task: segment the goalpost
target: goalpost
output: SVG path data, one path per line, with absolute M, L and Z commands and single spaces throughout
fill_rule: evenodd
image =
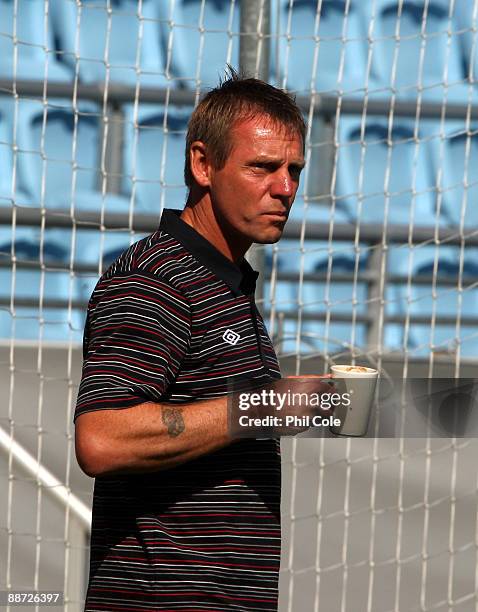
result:
M 475 79 L 478 0 L 241 0 L 117 0 L 14 0 L 0 4 L 0 488 L 0 591 L 64 590 L 66 611 L 82 610 L 88 559 L 87 542 L 92 483 L 76 466 L 72 417 L 81 368 L 81 335 L 86 304 L 97 277 L 121 249 L 155 229 L 162 209 L 184 204 L 181 161 L 188 115 L 202 92 L 211 87 L 228 62 L 294 93 L 307 121 L 306 171 L 283 238 L 276 246 L 256 247 L 249 256 L 264 278 L 256 297 L 286 374 L 322 374 L 335 363 L 357 363 L 379 368 L 384 392 L 404 378 L 473 378 L 478 360 L 478 248 L 476 200 L 478 193 L 478 106 Z M 401 397 L 392 426 L 389 413 L 376 407 L 369 438 L 283 438 L 283 551 L 280 582 L 280 611 L 332 612 L 476 611 L 478 604 L 477 446 L 470 417 L 456 436 L 430 428 L 426 437 L 410 437 L 400 428 L 412 409 L 408 397 Z

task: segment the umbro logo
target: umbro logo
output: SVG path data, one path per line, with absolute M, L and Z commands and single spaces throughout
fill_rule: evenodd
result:
M 224 341 L 231 345 L 236 345 L 240 338 L 240 335 L 232 330 L 228 329 L 227 329 L 223 335 L 223 337 L 222 337 Z

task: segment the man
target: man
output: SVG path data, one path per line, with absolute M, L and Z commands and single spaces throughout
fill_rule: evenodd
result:
M 303 160 L 305 125 L 297 105 L 283 92 L 256 79 L 242 79 L 234 74 L 204 98 L 192 114 L 187 135 L 185 173 L 189 194 L 184 211 L 164 210 L 158 232 L 130 247 L 101 278 L 89 303 L 84 346 L 84 364 L 75 417 L 77 458 L 84 471 L 95 478 L 90 576 L 86 610 L 245 610 L 276 610 L 280 548 L 280 461 L 277 441 L 270 439 L 233 441 L 227 425 L 227 392 L 231 379 L 237 387 L 252 382 L 256 385 L 279 384 L 280 373 L 275 354 L 253 299 L 257 274 L 243 258 L 252 243 L 274 243 L 280 238 L 298 187 Z M 313 383 L 318 391 L 330 390 L 325 383 Z

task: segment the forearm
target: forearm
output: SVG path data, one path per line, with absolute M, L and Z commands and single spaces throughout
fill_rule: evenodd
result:
M 82 469 L 91 477 L 127 473 L 143 473 L 168 469 L 228 445 L 232 440 L 228 432 L 227 397 L 220 398 L 185 404 L 170 404 L 144 403 L 130 408 L 118 410 L 103 410 L 84 414 L 77 418 L 75 434 L 77 458 Z

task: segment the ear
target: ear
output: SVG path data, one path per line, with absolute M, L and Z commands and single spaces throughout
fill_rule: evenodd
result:
M 204 188 L 209 186 L 210 182 L 212 165 L 207 153 L 206 145 L 201 141 L 194 141 L 191 145 L 189 153 L 190 157 L 190 162 L 191 172 L 197 184 Z

